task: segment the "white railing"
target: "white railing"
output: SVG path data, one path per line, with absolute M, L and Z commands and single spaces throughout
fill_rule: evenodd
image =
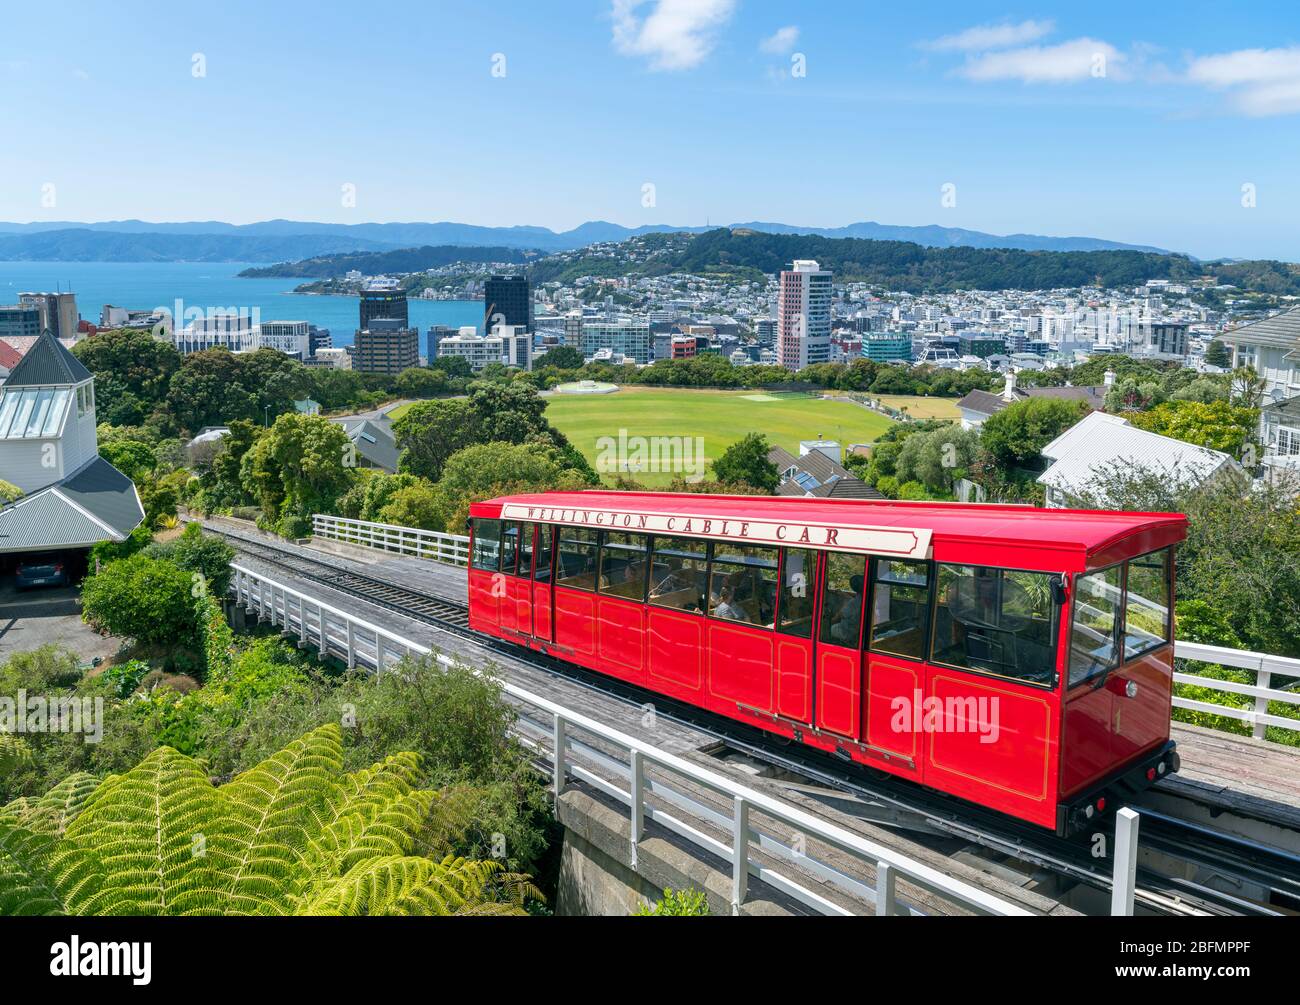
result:
M 631 821 L 629 859 L 634 868 L 647 819 L 732 864 L 731 910 L 738 914 L 752 877 L 826 915 L 851 915 L 854 911 L 806 885 L 810 876 L 849 896 L 874 904 L 877 915 L 921 915 L 920 908 L 900 898 L 896 887 L 899 878 L 977 914 L 1026 916 L 1033 912 L 784 802 L 506 681 L 497 684 L 521 711 L 517 731 L 523 742 L 551 760 L 554 795 L 558 799 L 573 778 L 628 806 Z M 239 564 L 234 564 L 230 589 L 237 603 L 324 656 L 338 656 L 351 668 L 368 668 L 380 674 L 405 658 L 431 656 L 448 666 L 453 659 Z M 844 854 L 874 869 L 875 885 L 869 885 L 813 854 L 816 845 Z M 757 825 L 756 816 L 793 828 L 795 839 L 789 842 Z M 688 791 L 682 782 L 720 798 L 725 809 L 721 811 Z M 1117 863 L 1116 874 L 1122 883 L 1127 868 Z M 691 822 L 669 810 L 682 809 Z
M 408 527 L 338 517 L 324 514 L 314 514 L 313 519 L 313 535 L 319 537 L 381 550 L 419 557 L 460 566 L 468 565 L 469 537 Z
M 1254 698 L 1253 706 L 1244 708 L 1185 698 L 1175 694 L 1172 701 L 1175 707 L 1222 716 L 1251 724 L 1254 737 L 1264 739 L 1267 725 L 1300 731 L 1300 714 L 1290 717 L 1269 713 L 1269 701 L 1278 701 L 1300 706 L 1300 692 L 1272 688 L 1274 675 L 1300 679 L 1300 659 L 1196 643 L 1176 641 L 1174 645 L 1174 657 L 1253 671 L 1256 677 L 1255 684 L 1245 684 L 1176 671 L 1173 676 L 1176 683 L 1203 687 L 1220 692 Z

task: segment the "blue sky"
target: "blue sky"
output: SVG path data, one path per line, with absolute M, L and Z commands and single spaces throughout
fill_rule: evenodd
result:
M 1300 258 L 1300 15 L 1294 4 L 1188 4 L 778 3 L 759 0 L 559 0 L 485 3 L 167 2 L 51 2 L 8 6 L 0 68 L 0 220 L 218 219 L 241 223 L 277 217 L 341 222 L 435 220 L 567 228 L 589 219 L 690 225 L 758 220 L 829 226 L 861 220 L 959 226 L 999 233 L 1084 234 L 1211 255 Z M 343 185 L 355 185 L 355 206 L 343 206 Z M 1244 185 L 1254 186 L 1254 207 L 1242 206 Z M 955 205 L 943 205 L 944 185 L 955 186 Z M 654 185 L 654 206 L 642 205 L 645 184 Z

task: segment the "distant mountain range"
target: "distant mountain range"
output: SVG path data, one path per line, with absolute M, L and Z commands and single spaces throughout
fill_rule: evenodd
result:
M 72 222 L 0 223 L 0 260 L 57 261 L 196 261 L 288 262 L 325 255 L 395 250 L 426 246 L 501 247 L 547 252 L 575 250 L 595 243 L 614 242 L 649 233 L 703 233 L 715 228 L 653 225 L 631 228 L 604 221 L 591 221 L 561 233 L 534 226 L 486 227 L 455 223 L 366 223 L 353 225 L 274 220 L 242 225 L 211 221 L 164 223 L 127 220 L 89 224 Z M 937 226 L 894 226 L 865 221 L 834 228 L 803 227 L 779 223 L 749 222 L 729 226 L 766 233 L 911 242 L 933 248 L 961 247 L 1059 251 L 1127 250 L 1167 254 L 1167 250 L 1085 237 L 1055 237 L 1026 234 L 1000 236 L 977 231 Z

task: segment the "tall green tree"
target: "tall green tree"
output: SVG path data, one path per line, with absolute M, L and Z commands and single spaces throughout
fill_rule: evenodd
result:
M 482 428 L 479 412 L 470 401 L 463 399 L 445 399 L 417 403 L 392 423 L 400 453 L 399 470 L 437 481 L 440 477 L 447 459 L 459 450 L 481 440 Z
M 245 488 L 259 500 L 265 523 L 287 538 L 308 533 L 313 513 L 334 513 L 339 499 L 357 478 L 355 448 L 341 425 L 321 417 L 287 413 L 278 418 L 270 429 L 256 441 L 241 462 L 241 475 Z
M 1088 410 L 1084 403 L 1052 398 L 1031 397 L 1011 405 L 987 419 L 981 429 L 981 444 L 995 462 L 1005 469 L 1025 466 L 1039 459 L 1041 448 L 1081 419 Z
M 97 418 L 115 425 L 139 424 L 164 401 L 173 375 L 180 366 L 181 358 L 172 345 L 156 338 L 147 330 L 115 329 L 94 335 L 77 343 L 72 352 L 95 376 Z
M 748 433 L 743 438 L 727 447 L 720 457 L 713 462 L 712 469 L 715 479 L 724 483 L 741 483 L 772 493 L 779 486 L 780 477 L 777 468 L 768 458 L 770 448 L 765 437 L 759 433 Z

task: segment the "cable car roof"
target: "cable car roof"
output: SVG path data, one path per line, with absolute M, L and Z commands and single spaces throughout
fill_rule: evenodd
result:
M 1187 518 L 1182 514 L 1036 508 L 1030 506 L 797 497 L 736 496 L 593 490 L 523 494 L 473 504 L 471 515 L 587 526 L 612 530 L 821 548 L 1004 567 L 1072 571 L 1096 568 L 1180 542 L 1186 535 Z

